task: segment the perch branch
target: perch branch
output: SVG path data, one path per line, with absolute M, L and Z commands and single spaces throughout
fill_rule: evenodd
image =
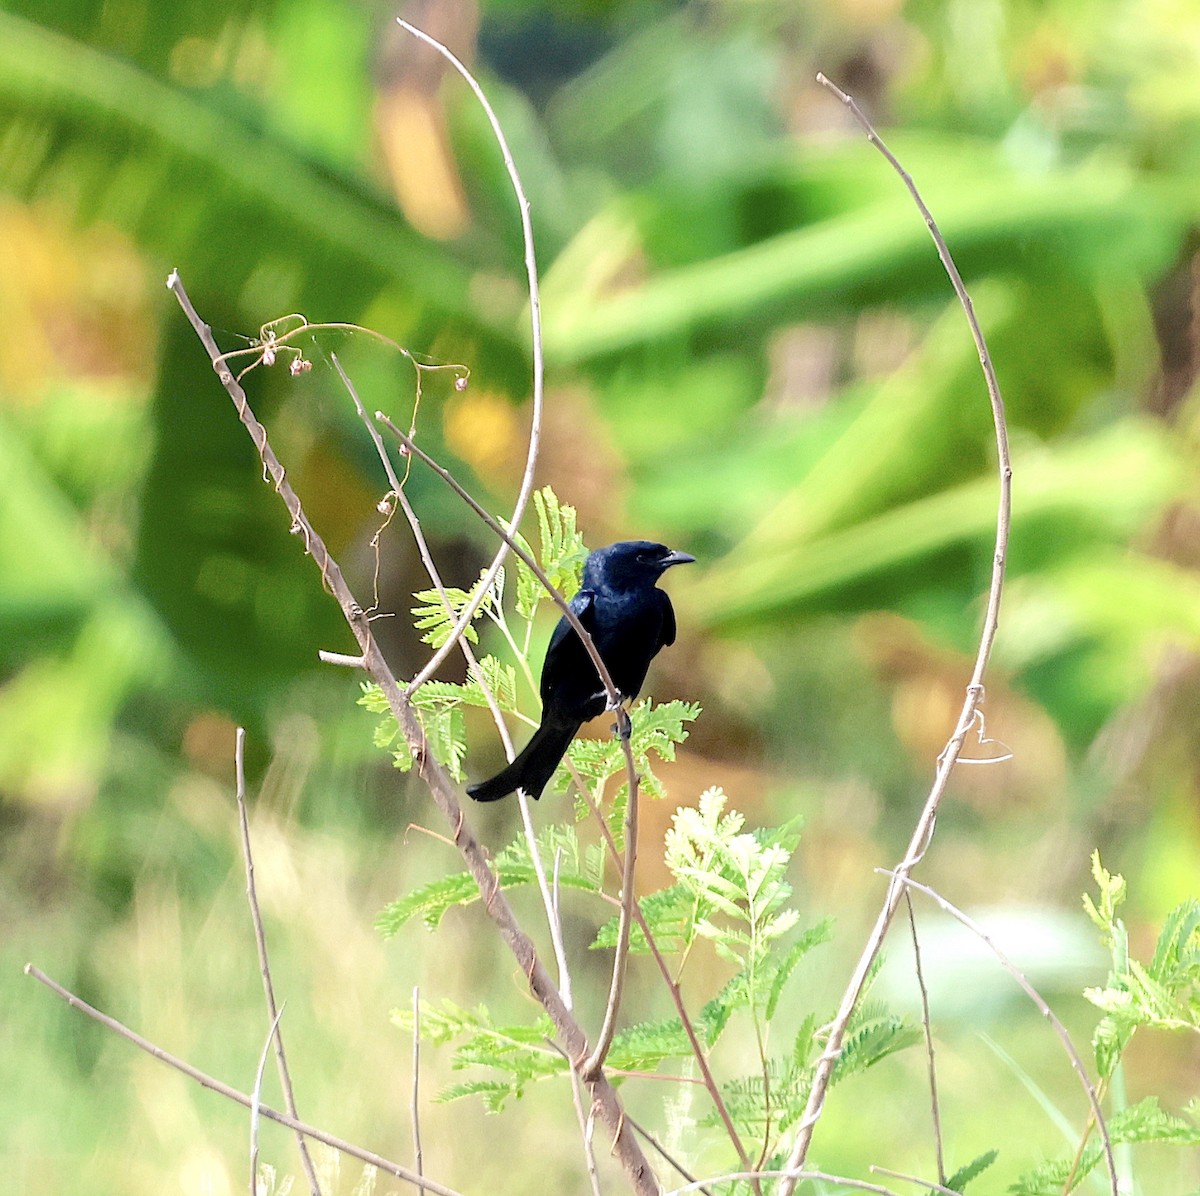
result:
M 375 418 L 392 433 L 405 449 L 432 469 L 519 558 L 533 573 L 580 639 L 597 672 L 617 720 L 617 729 L 624 753 L 629 794 L 626 816 L 626 854 L 619 939 L 615 955 L 610 993 L 600 1035 L 595 1048 L 583 1063 L 579 1073 L 586 1083 L 597 1075 L 611 1045 L 623 987 L 625 968 L 629 951 L 631 912 L 636 903 L 633 876 L 634 857 L 636 853 L 638 777 L 630 743 L 629 716 L 622 706 L 622 698 L 593 640 L 564 596 L 553 584 L 535 559 L 457 480 L 452 474 L 404 433 L 383 412 L 375 412 Z
M 208 325 L 198 316 L 177 273 L 173 272 L 167 282 L 205 348 L 262 460 L 265 473 L 287 509 L 294 529 L 319 569 L 324 584 L 338 602 L 361 651 L 366 671 L 380 688 L 417 764 L 417 770 L 451 830 L 452 839 L 482 896 L 484 909 L 527 977 L 532 992 L 549 1015 L 572 1061 L 587 1055 L 587 1039 L 544 966 L 531 939 L 520 926 L 483 847 L 468 822 L 451 777 L 432 756 L 410 700 L 405 696 L 371 632 L 369 620 L 347 585 L 338 566 L 306 516 L 280 462 L 268 442 L 266 432 L 249 407 L 246 394 L 225 365 L 219 363 L 220 353 Z M 623 1104 L 603 1073 L 588 1083 L 599 1117 L 613 1137 L 614 1149 L 636 1192 L 657 1196 L 657 1183 L 645 1155 L 624 1120 Z

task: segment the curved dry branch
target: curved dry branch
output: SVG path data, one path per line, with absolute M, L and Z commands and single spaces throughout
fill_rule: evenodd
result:
M 927 896 L 974 934 L 983 942 L 1036 1006 L 1041 1014 L 1050 1024 L 1059 1038 L 1088 1099 L 1092 1116 L 1100 1134 L 1110 1178 L 1112 1196 L 1119 1196 L 1119 1182 L 1111 1140 L 1101 1106 L 1099 1094 L 1089 1078 L 1084 1063 L 1065 1026 L 1025 976 L 1009 959 L 984 930 L 965 913 L 933 889 L 909 878 L 896 876 L 897 880 L 908 890 L 915 890 Z
M 462 77 L 483 109 L 500 149 L 519 207 L 530 304 L 532 363 L 532 414 L 526 463 L 509 526 L 515 529 L 519 526 L 533 490 L 535 469 L 540 445 L 544 388 L 544 358 L 542 340 L 539 285 L 529 203 L 500 123 L 484 92 L 467 67 L 442 43 L 398 16 L 397 24 L 441 55 Z M 474 617 L 483 596 L 494 581 L 509 551 L 509 545 L 502 542 L 475 596 L 469 600 L 460 615 L 451 635 L 407 686 L 406 692 L 410 695 L 433 676 L 437 669 L 454 649 L 454 645 Z
M 943 236 L 912 179 L 873 128 L 852 98 L 818 73 L 817 80 L 845 104 L 872 144 L 880 151 L 900 177 L 922 215 L 966 317 L 981 362 L 992 411 L 997 451 L 999 494 L 992 574 L 986 613 L 977 654 L 957 726 L 939 759 L 933 785 L 921 812 L 903 860 L 896 867 L 881 910 L 828 1031 L 827 1043 L 816 1065 L 812 1087 L 787 1163 L 787 1171 L 798 1171 L 804 1165 L 815 1126 L 820 1117 L 849 1021 L 866 985 L 867 978 L 900 903 L 905 879 L 922 857 L 934 833 L 937 810 L 984 695 L 983 680 L 998 625 L 1011 516 L 1011 487 L 1012 471 L 1004 406 L 987 346 L 971 300 Z M 793 1196 L 796 1180 L 786 1177 L 780 1185 L 780 1196 Z

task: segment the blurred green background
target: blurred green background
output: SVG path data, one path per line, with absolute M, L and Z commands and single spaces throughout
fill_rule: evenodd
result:
M 1085 1045 L 1095 1018 L 1078 990 L 1104 981 L 1105 962 L 1079 906 L 1093 846 L 1131 882 L 1134 943 L 1144 949 L 1167 908 L 1200 890 L 1200 520 L 1195 473 L 1200 414 L 1200 8 L 1177 0 L 720 0 L 682 5 L 661 0 L 425 0 L 402 11 L 471 62 L 501 116 L 531 201 L 543 287 L 548 394 L 540 478 L 576 506 L 590 545 L 630 536 L 664 539 L 702 561 L 670 579 L 682 636 L 651 673 L 654 696 L 699 699 L 706 709 L 642 830 L 647 888 L 670 810 L 718 782 L 753 824 L 806 819 L 796 884 L 807 915 L 837 915 L 836 941 L 796 983 L 804 1011 L 836 1000 L 883 890 L 871 868 L 897 859 L 963 699 L 989 575 L 995 506 L 994 443 L 978 360 L 926 232 L 899 181 L 813 78 L 818 69 L 855 94 L 922 188 L 970 286 L 1007 401 L 1016 478 L 1010 576 L 986 705 L 989 733 L 1014 751 L 1012 763 L 958 770 L 922 877 L 993 925 Z M 258 874 L 302 1115 L 335 1132 L 407 1161 L 410 1044 L 386 1017 L 413 990 L 526 1017 L 524 986 L 473 910 L 384 944 L 370 924 L 384 902 L 455 865 L 451 851 L 409 825 L 436 827 L 429 801 L 374 752 L 353 677 L 317 664 L 316 649 L 350 646 L 202 352 L 162 283 L 174 266 L 227 350 L 287 312 L 372 326 L 417 353 L 471 367 L 466 391 L 426 376 L 418 434 L 498 511 L 510 505 L 525 450 L 530 364 L 517 208 L 485 120 L 463 85 L 393 25 L 389 6 L 333 0 L 1 0 L 0 27 L 0 1164 L 9 1191 L 216 1194 L 245 1190 L 245 1118 L 60 1005 L 19 972 L 27 959 L 169 1049 L 248 1089 L 266 1031 L 244 898 L 231 786 L 234 725 L 247 726 Z M 991 1192 L 1066 1143 L 1028 1083 L 1082 1125 L 1084 1101 L 1056 1044 L 1008 980 L 923 911 L 951 1166 L 998 1146 Z M 321 354 L 342 352 L 369 405 L 413 418 L 412 369 L 362 336 L 319 335 L 310 375 L 257 369 L 247 387 L 301 496 L 360 595 L 371 595 L 381 480 L 372 450 Z M 583 1191 L 577 1132 L 562 1093 L 542 1090 L 495 1120 L 468 1102 L 425 1109 L 429 1173 L 464 1190 L 508 1192 L 543 1190 Z M 905 1053 L 834 1095 L 812 1161 L 857 1175 L 872 1163 L 932 1173 L 922 1053 Z M 382 538 L 379 631 L 399 673 L 424 659 L 404 617 L 425 576 L 397 525 Z M 492 544 L 419 468 L 408 487 L 450 582 L 469 584 Z M 1129 1099 L 1156 1091 L 1172 1109 L 1196 1094 L 1197 1044 L 1146 1037 L 1129 1060 Z M 1138 1192 L 1191 1192 L 1200 1182 L 1194 1156 L 1137 1156 Z M 639 1080 L 624 1089 L 639 1118 L 659 1125 L 670 1090 Z M 881 982 L 896 1005 L 912 1009 L 916 990 L 899 945 Z M 512 806 L 471 812 L 497 849 L 516 829 Z M 467 765 L 479 777 L 499 754 L 482 722 Z M 292 1142 L 267 1128 L 263 1158 L 295 1172 Z M 604 960 L 579 952 L 577 985 L 603 988 Z M 645 1015 L 661 997 L 639 971 L 630 993 Z M 431 1097 L 447 1065 L 427 1048 L 422 1078 Z M 597 915 L 572 913 L 581 949 Z

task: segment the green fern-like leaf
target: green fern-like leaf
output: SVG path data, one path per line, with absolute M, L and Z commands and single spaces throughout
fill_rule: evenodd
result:
M 650 930 L 660 949 L 665 952 L 682 952 L 691 937 L 691 926 L 694 903 L 690 893 L 684 886 L 676 884 L 639 899 L 639 904 Z M 619 917 L 613 917 L 600 928 L 591 946 L 596 949 L 614 948 L 618 942 Z M 640 926 L 635 921 L 630 931 L 630 950 L 635 953 L 649 953 L 649 946 Z
M 1107 1123 L 1110 1138 L 1114 1145 L 1149 1143 L 1195 1147 L 1200 1144 L 1200 1127 L 1193 1121 L 1161 1110 L 1156 1097 L 1148 1097 L 1137 1104 L 1119 1111 L 1108 1118 Z M 1074 1168 L 1070 1191 L 1075 1189 L 1087 1175 L 1100 1164 L 1104 1156 L 1102 1144 L 1096 1139 L 1086 1144 L 1076 1168 L 1074 1157 L 1047 1161 L 1023 1175 L 1009 1190 L 1015 1196 L 1060 1196 Z
M 832 1079 L 835 1083 L 875 1065 L 889 1055 L 920 1042 L 922 1038 L 921 1028 L 906 1018 L 890 1013 L 882 1003 L 871 1001 L 861 1002 L 850 1022 L 843 1040 L 842 1051 L 834 1068 Z
M 481 899 L 478 885 L 467 872 L 438 878 L 420 886 L 384 908 L 376 917 L 375 926 L 384 937 L 393 937 L 410 919 L 420 916 L 429 929 L 436 928 L 448 910 L 456 906 L 468 906 Z M 604 860 L 603 851 L 598 845 L 582 846 L 573 827 L 551 825 L 537 835 L 539 854 L 549 875 L 555 876 L 554 861 L 558 860 L 557 881 L 560 888 L 595 893 L 602 885 Z M 507 890 L 535 884 L 537 879 L 527 842 L 518 837 L 499 853 L 494 864 L 501 890 Z
M 657 1069 L 664 1060 L 691 1057 L 691 1045 L 680 1019 L 670 1018 L 659 1021 L 638 1023 L 615 1035 L 608 1059 L 609 1066 L 619 1070 L 644 1071 Z
M 452 1067 L 456 1070 L 484 1068 L 501 1074 L 459 1082 L 442 1091 L 439 1100 L 453 1100 L 469 1095 L 482 1096 L 489 1111 L 498 1112 L 507 1100 L 520 1097 L 529 1083 L 564 1074 L 569 1064 L 546 1043 L 553 1035 L 553 1026 L 548 1016 L 542 1015 L 529 1025 L 497 1025 L 484 1005 L 468 1011 L 448 1001 L 435 1004 L 422 1004 L 420 1015 L 420 1037 L 439 1045 L 454 1044 Z M 392 1021 L 410 1035 L 415 1024 L 412 1009 L 393 1010 Z
M 419 916 L 430 930 L 436 928 L 447 911 L 456 906 L 470 904 L 479 898 L 478 886 L 470 875 L 464 872 L 441 877 L 415 889 L 385 907 L 375 918 L 376 929 L 386 938 L 392 937 L 413 918 Z
M 517 710 L 517 677 L 515 667 L 490 654 L 482 657 L 478 661 L 483 683 L 492 694 L 498 707 L 508 713 Z M 483 687 L 477 679 L 473 678 L 461 686 L 461 699 L 465 704 L 480 707 L 489 706 Z
M 520 1098 L 523 1094 L 523 1086 L 512 1081 L 475 1079 L 447 1085 L 438 1092 L 434 1098 L 437 1103 L 449 1103 L 466 1097 L 477 1096 L 482 1098 L 486 1112 L 494 1114 L 503 1112 L 508 1101 Z
M 1169 914 L 1159 935 L 1153 957 L 1147 969 L 1149 978 L 1185 1001 L 1200 982 L 1200 900 L 1192 899 L 1181 903 Z
M 964 1192 L 967 1185 L 990 1167 L 998 1157 L 998 1151 L 993 1149 L 979 1156 L 954 1172 L 946 1181 L 944 1186 L 958 1192 Z
M 641 777 L 640 792 L 655 799 L 664 796 L 665 790 L 652 769 L 653 758 L 668 761 L 675 760 L 676 747 L 688 737 L 687 723 L 695 720 L 701 711 L 699 705 L 678 701 L 656 705 L 648 698 L 632 706 L 630 712 L 631 730 L 630 743 L 636 770 Z M 615 737 L 600 739 L 575 739 L 569 750 L 569 756 L 587 787 L 594 792 L 611 777 L 625 774 L 626 768 L 623 746 Z M 569 772 L 560 768 L 551 786 L 558 792 L 564 792 L 569 782 Z M 585 806 L 579 813 L 582 818 L 587 812 Z
M 587 554 L 583 539 L 576 526 L 577 513 L 574 507 L 561 502 L 550 487 L 546 486 L 534 492 L 533 499 L 538 521 L 541 544 L 540 563 L 550 582 L 569 600 L 579 588 L 583 567 Z
M 422 641 L 436 649 L 442 647 L 450 637 L 457 620 L 472 599 L 475 590 L 466 591 L 456 587 L 445 587 L 445 600 L 437 589 L 426 589 L 415 592 L 414 596 L 419 604 L 411 609 L 414 628 L 420 632 Z M 496 599 L 494 589 L 485 596 L 473 615 L 473 619 L 479 619 Z M 478 642 L 478 636 L 472 625 L 468 624 L 463 631 L 464 636 L 473 643 Z

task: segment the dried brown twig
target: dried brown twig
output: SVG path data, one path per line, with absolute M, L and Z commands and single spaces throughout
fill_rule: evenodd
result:
M 991 358 L 971 300 L 943 236 L 912 179 L 873 128 L 852 98 L 819 73 L 816 79 L 845 105 L 870 141 L 881 152 L 904 183 L 925 222 L 966 317 L 980 359 L 992 411 L 997 451 L 999 494 L 992 574 L 985 617 L 976 659 L 956 728 L 939 758 L 934 782 L 921 812 L 903 860 L 894 869 L 884 903 L 846 989 L 838 1011 L 828 1029 L 825 1047 L 817 1062 L 810 1094 L 787 1163 L 787 1171 L 798 1171 L 805 1162 L 815 1126 L 820 1117 L 837 1060 L 841 1054 L 845 1032 L 902 897 L 906 878 L 925 853 L 934 832 L 937 811 L 953 770 L 984 698 L 984 677 L 998 625 L 1010 526 L 1012 470 L 1004 406 Z M 780 1196 L 793 1196 L 796 1180 L 786 1177 L 780 1185 Z
M 72 1007 L 80 1011 L 145 1052 L 208 1089 L 249 1109 L 253 1109 L 255 1103 L 251 1095 L 240 1091 L 209 1075 L 153 1043 L 73 994 L 32 964 L 26 964 L 25 973 L 45 986 Z M 462 1196 L 456 1190 L 417 1175 L 406 1167 L 270 1107 L 258 1104 L 259 1115 L 399 1179 L 424 1187 L 433 1196 Z
M 484 849 L 467 820 L 456 787 L 444 768 L 432 757 L 414 709 L 383 656 L 372 634 L 368 617 L 348 587 L 337 564 L 308 519 L 261 425 L 250 409 L 246 394 L 224 364 L 210 328 L 197 314 L 176 272 L 167 281 L 205 348 L 263 462 L 264 471 L 291 516 L 293 529 L 318 567 L 325 586 L 336 599 L 361 651 L 361 666 L 380 689 L 415 759 L 418 771 L 450 829 L 452 839 L 483 898 L 483 908 L 526 975 L 532 992 L 549 1015 L 563 1048 L 576 1067 L 588 1054 L 588 1040 L 547 972 L 531 939 L 519 924 Z M 602 1072 L 586 1079 L 596 1113 L 613 1138 L 613 1149 L 636 1192 L 650 1196 L 658 1191 L 651 1167 L 624 1118 L 622 1102 Z
M 254 932 L 268 1016 L 272 1025 L 272 1035 L 281 1085 L 288 1114 L 294 1118 L 299 1118 L 279 1022 L 281 1011 L 277 1005 L 271 975 L 265 935 L 257 894 L 246 801 L 244 759 L 245 729 L 237 727 L 235 753 L 236 798 L 241 834 L 241 844 L 246 877 L 246 891 Z M 302 1134 L 297 1133 L 297 1144 L 312 1196 L 320 1196 L 320 1189 L 314 1166 Z
M 1092 1117 L 1101 1137 L 1111 1185 L 1111 1196 L 1119 1196 L 1119 1182 L 1111 1140 L 1101 1107 L 1099 1094 L 1089 1078 L 1084 1063 L 1067 1030 L 1037 990 L 983 929 L 965 913 L 933 889 L 907 877 L 890 874 L 907 890 L 914 890 L 927 896 L 974 934 L 988 947 L 999 963 L 1014 979 L 1049 1023 L 1059 1038 L 1088 1100 Z

